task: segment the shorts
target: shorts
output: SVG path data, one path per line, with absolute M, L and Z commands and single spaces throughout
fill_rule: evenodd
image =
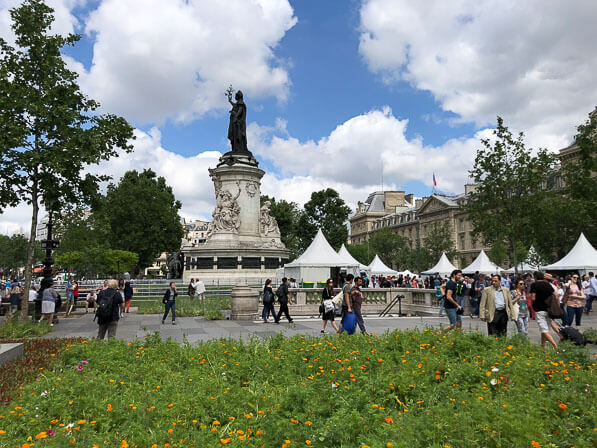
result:
M 458 310 L 458 308 L 445 308 L 445 311 L 447 316 L 449 320 L 450 325 L 454 325 L 458 322 L 462 322 L 462 318 L 461 315 L 457 314 Z
M 547 311 L 536 311 L 536 321 L 539 327 L 540 331 L 540 333 L 549 333 L 550 324 L 552 321 L 552 319 L 548 317 L 548 315 Z

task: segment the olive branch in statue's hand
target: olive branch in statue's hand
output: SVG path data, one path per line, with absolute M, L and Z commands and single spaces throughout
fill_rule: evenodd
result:
M 231 101 L 232 103 L 232 99 L 234 91 L 232 84 L 231 86 L 230 84 L 226 91 L 225 95 L 226 95 L 230 103 Z

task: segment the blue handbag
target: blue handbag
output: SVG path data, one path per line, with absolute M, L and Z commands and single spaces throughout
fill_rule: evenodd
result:
M 354 334 L 355 330 L 356 330 L 357 320 L 356 315 L 353 313 L 347 313 L 344 319 L 343 327 L 341 333 L 345 331 L 350 335 Z

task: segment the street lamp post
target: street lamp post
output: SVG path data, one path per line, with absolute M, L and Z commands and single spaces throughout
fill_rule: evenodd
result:
M 41 246 L 45 251 L 44 268 L 43 272 L 44 276 L 41 282 L 40 288 L 35 303 L 34 319 L 37 323 L 41 316 L 41 304 L 44 290 L 50 287 L 53 282 L 53 265 L 54 261 L 52 257 L 52 250 L 58 249 L 59 241 L 53 240 L 52 236 L 53 224 L 53 202 L 49 208 L 49 217 L 47 227 L 47 232 L 46 239 L 41 242 Z

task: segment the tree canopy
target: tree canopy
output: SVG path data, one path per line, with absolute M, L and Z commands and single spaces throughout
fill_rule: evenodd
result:
M 19 7 L 11 9 L 12 29 L 16 37 L 16 49 L 0 38 L 0 174 L 0 209 L 24 202 L 32 206 L 32 218 L 25 275 L 25 293 L 29 292 L 40 201 L 49 209 L 59 209 L 63 204 L 84 202 L 97 190 L 98 182 L 106 177 L 81 173 L 85 167 L 116 156 L 119 148 L 127 151 L 131 149 L 129 141 L 133 136 L 132 129 L 125 119 L 114 115 L 95 113 L 100 104 L 82 94 L 76 81 L 78 75 L 67 68 L 61 53 L 63 47 L 77 43 L 81 36 L 71 34 L 65 37 L 51 34 L 51 26 L 54 21 L 53 10 L 40 0 L 25 0 Z M 21 317 L 27 317 L 27 301 L 23 302 Z
M 180 201 L 176 200 L 171 187 L 166 184 L 166 180 L 162 177 L 157 177 L 153 170 L 147 169 L 140 173 L 134 170 L 126 172 L 118 184 L 110 184 L 104 199 L 100 200 L 99 208 L 96 213 L 106 220 L 109 226 L 110 247 L 138 254 L 138 265 L 140 269 L 151 266 L 155 259 L 163 252 L 179 251 L 184 233 L 178 213 L 181 207 Z

